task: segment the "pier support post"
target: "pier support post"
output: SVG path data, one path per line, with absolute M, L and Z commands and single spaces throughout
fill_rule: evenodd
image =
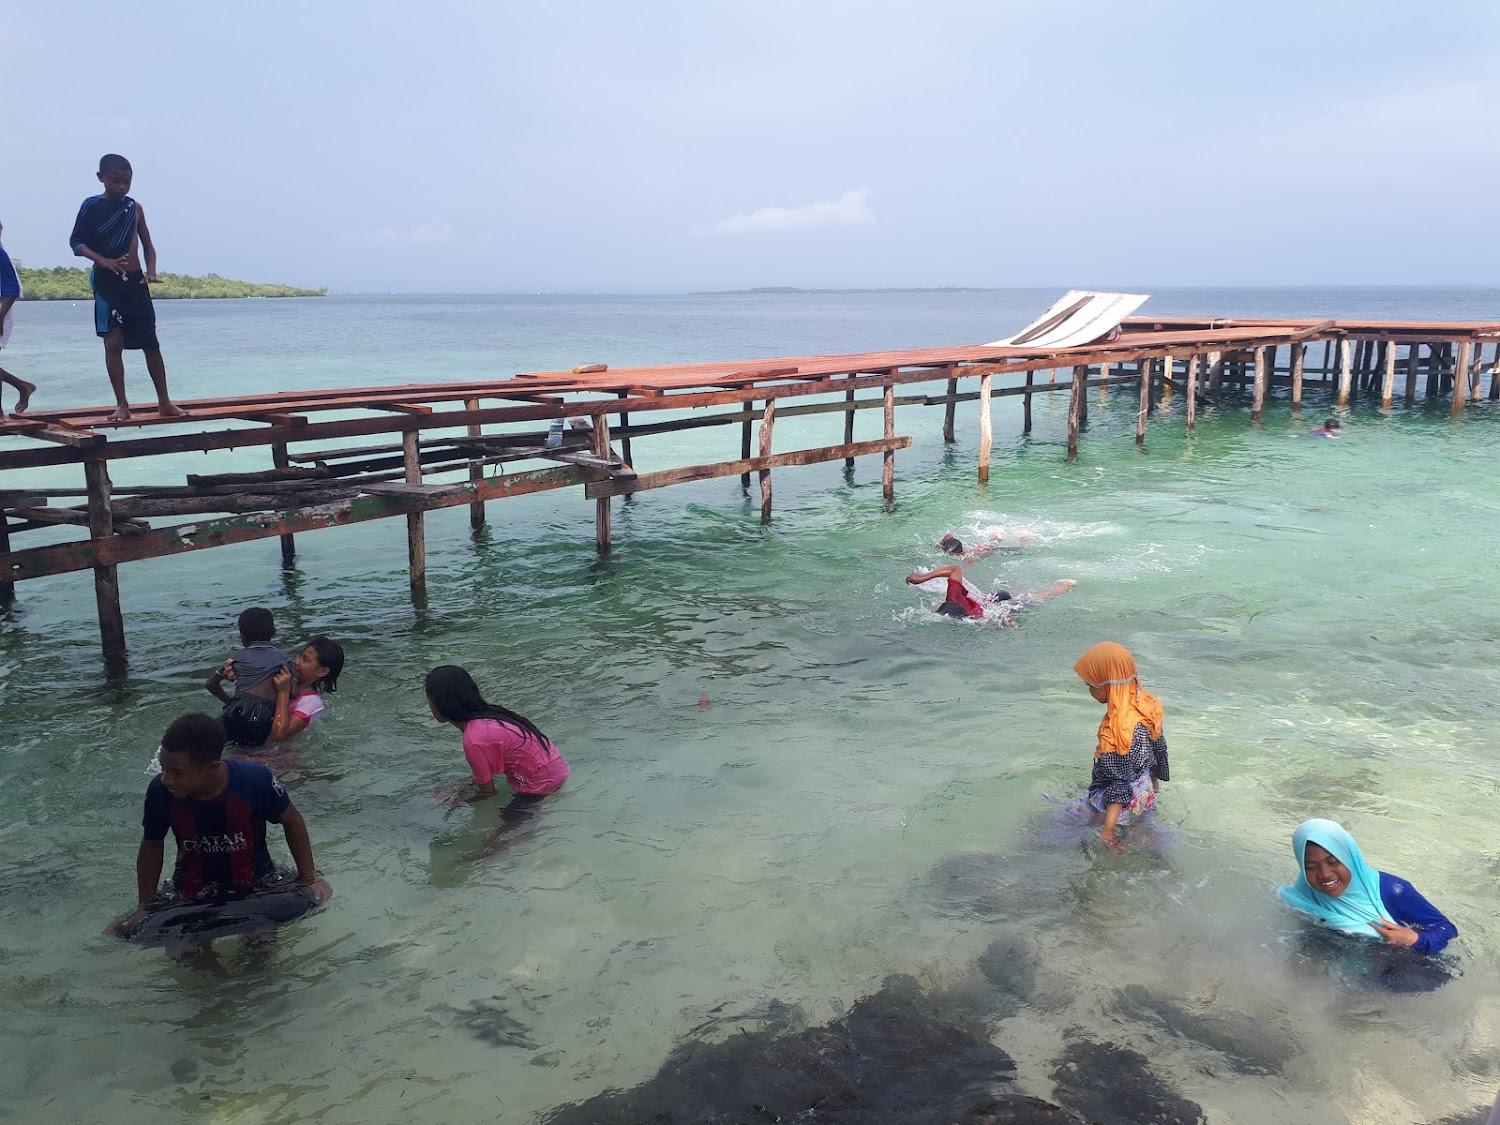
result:
M 420 511 L 407 514 L 408 548 L 411 596 L 418 608 L 424 607 L 426 602 L 425 513 Z M 419 446 L 419 432 L 414 430 L 403 431 L 402 441 L 405 483 L 419 485 L 423 482 Z
M 1266 393 L 1268 361 L 1265 348 L 1256 348 L 1253 352 L 1253 394 L 1251 420 L 1255 422 L 1261 421 Z
M 1083 393 L 1080 400 L 1079 409 L 1079 419 L 1080 429 L 1087 427 L 1089 414 L 1089 404 L 1087 392 L 1087 382 L 1088 372 L 1085 368 L 1084 375 Z
M 1170 407 L 1174 389 L 1171 381 L 1174 376 L 1175 358 L 1170 352 L 1162 356 L 1158 404 L 1163 408 Z
M 750 459 L 752 446 L 752 421 L 748 418 L 742 422 L 741 433 L 741 460 Z M 749 473 L 743 473 L 740 479 L 742 489 L 748 490 L 751 478 Z M 852 425 L 852 413 L 846 413 L 846 435 L 850 432 Z M 747 412 L 753 412 L 754 406 L 753 401 L 746 401 L 743 406 Z M 854 391 L 848 391 L 845 399 L 852 400 Z M 852 461 L 846 459 L 846 468 L 851 465 Z M 846 437 L 846 444 L 852 439 Z M 770 407 L 770 399 L 765 406 Z M 764 416 L 762 425 L 766 424 Z
M 472 529 L 477 530 L 483 527 L 486 521 L 485 505 L 483 501 L 476 501 L 470 505 L 470 523 Z M 483 467 L 477 463 L 471 463 L 468 470 L 468 476 L 471 483 L 477 485 L 482 483 L 484 479 Z M 465 431 L 469 437 L 479 437 L 482 433 L 482 426 L 470 423 Z M 477 411 L 479 407 L 479 400 L 475 398 L 464 399 L 464 408 L 469 411 Z
M 1290 363 L 1291 397 L 1294 409 L 1300 409 L 1302 403 L 1304 370 L 1307 345 L 1303 344 L 1294 344 L 1291 348 Z
M 1405 370 L 1405 389 L 1404 396 L 1406 405 L 1410 406 L 1414 403 L 1417 383 L 1417 374 L 1421 344 L 1412 342 L 1408 347 Z
M 1221 389 L 1224 366 L 1223 352 L 1209 352 L 1207 358 L 1209 367 L 1208 382 L 1210 393 L 1216 393 Z
M 1099 390 L 1100 394 L 1099 396 L 1101 404 L 1107 403 L 1109 386 L 1107 381 L 1109 377 L 1109 373 L 1112 365 L 1107 361 L 1101 361 L 1099 365 L 1099 376 L 1101 383 Z
M 893 448 L 887 448 L 883 453 L 882 476 L 882 488 L 883 498 L 886 503 L 891 503 L 894 498 L 894 470 L 895 452 Z M 894 384 L 887 380 L 883 389 L 883 434 L 888 441 L 895 436 L 894 421 Z
M 1352 376 L 1352 364 L 1351 341 L 1346 337 L 1339 340 L 1338 347 L 1338 378 L 1337 405 L 1342 407 L 1347 405 L 1349 401 Z
M 1395 379 L 1396 357 L 1396 344 L 1392 341 L 1383 345 L 1382 352 L 1383 367 L 1381 389 L 1381 409 L 1388 412 L 1391 408 Z
M 1484 343 L 1476 341 L 1473 345 L 1473 356 L 1468 381 L 1471 400 L 1476 402 L 1481 400 L 1481 384 L 1483 369 L 1482 353 Z
M 280 535 L 281 564 L 284 569 L 291 568 L 294 564 L 296 551 L 295 546 L 295 537 L 291 534 Z M 278 442 L 272 444 L 272 456 L 274 468 L 283 469 L 291 467 L 286 443 Z
M 759 457 L 765 458 L 771 455 L 776 402 L 774 399 L 767 399 L 765 405 L 764 413 L 759 432 Z M 772 484 L 770 469 L 760 469 L 758 473 L 761 496 L 761 522 L 766 525 L 771 521 L 772 505 Z
M 629 412 L 621 412 L 620 417 L 620 426 L 623 432 L 621 439 L 621 456 L 624 463 L 628 465 L 632 464 L 631 439 L 628 432 L 629 422 Z M 626 390 L 617 391 L 617 397 L 623 399 L 629 397 L 630 392 Z M 631 499 L 631 495 L 627 493 L 625 498 L 627 502 Z
M 123 672 L 126 659 L 126 647 L 117 571 L 115 564 L 93 567 L 96 601 L 102 648 L 107 674 L 113 676 Z M 84 463 L 90 537 L 96 541 L 106 539 L 114 534 L 111 504 L 111 485 L 107 462 L 101 458 L 88 458 Z
M 1148 360 L 1142 360 L 1140 366 L 1140 379 L 1139 402 L 1135 442 L 1138 447 L 1143 447 L 1150 404 L 1150 382 L 1152 363 Z
M 1492 401 L 1500 400 L 1500 344 L 1496 344 L 1494 353 L 1489 370 L 1490 378 L 1489 393 L 1488 397 Z
M 844 445 L 853 444 L 854 436 L 854 427 L 855 411 L 851 405 L 844 412 Z M 845 392 L 845 399 L 847 403 L 853 403 L 855 399 L 855 393 L 852 389 Z M 845 469 L 850 469 L 854 467 L 855 461 L 854 457 L 847 457 L 844 462 Z M 744 455 L 748 456 L 748 444 Z
M 1029 435 L 1032 429 L 1032 405 L 1033 393 L 1030 389 L 1034 383 L 1035 373 L 1032 369 L 1025 372 L 1025 386 L 1029 389 L 1023 396 L 1023 434 Z
M 1455 417 L 1462 412 L 1469 395 L 1468 381 L 1470 375 L 1471 343 L 1466 339 L 1459 344 L 1454 372 L 1454 377 L 1451 407 L 1451 412 Z
M 596 546 L 599 556 L 607 556 L 611 549 L 611 502 L 608 496 L 596 499 Z M 594 418 L 593 441 L 595 456 L 603 460 L 609 460 L 612 456 L 610 446 L 610 428 L 607 415 L 601 414 Z
M 954 400 L 958 390 L 958 380 L 952 376 L 953 368 L 950 364 L 948 369 L 950 376 L 947 380 L 946 387 L 946 394 L 949 400 L 945 405 L 943 433 L 943 439 L 945 443 L 955 443 L 955 416 L 957 404 Z M 846 443 L 852 442 L 852 434 L 846 438 Z
M 13 604 L 15 600 L 15 584 L 12 582 L 0 580 L 0 610 Z M 0 554 L 8 553 L 10 549 L 8 526 L 8 518 L 2 509 L 0 512 Z
M 992 387 L 992 375 L 987 372 L 981 375 L 978 400 L 979 418 L 978 479 L 980 483 L 988 482 L 989 476 L 992 441 L 991 401 Z
M 1077 458 L 1081 408 L 1081 403 L 1086 394 L 1085 386 L 1087 369 L 1083 367 L 1074 367 L 1073 378 L 1069 404 L 1067 427 L 1067 458 L 1071 460 Z
M 1195 428 L 1196 420 L 1197 397 L 1200 362 L 1201 357 L 1195 353 L 1191 353 L 1187 356 L 1185 373 L 1186 421 L 1186 428 L 1191 431 Z

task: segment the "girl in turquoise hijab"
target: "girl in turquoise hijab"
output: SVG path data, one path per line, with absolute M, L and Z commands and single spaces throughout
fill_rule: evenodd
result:
M 1295 830 L 1292 847 L 1301 870 L 1296 883 L 1280 888 L 1279 896 L 1287 905 L 1325 925 L 1342 932 L 1425 953 L 1438 953 L 1457 933 L 1457 928 L 1406 881 L 1378 870 L 1368 864 L 1355 840 L 1340 824 L 1326 819 L 1308 819 Z

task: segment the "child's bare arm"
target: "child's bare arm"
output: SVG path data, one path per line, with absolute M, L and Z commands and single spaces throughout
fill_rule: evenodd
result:
M 0 297 L 0 321 L 3 321 L 6 316 L 15 302 L 16 298 L 15 297 Z
M 1029 594 L 1029 600 L 1035 603 L 1046 601 L 1066 593 L 1077 585 L 1076 580 L 1066 579 L 1061 579 L 1046 589 Z
M 157 897 L 160 878 L 164 862 L 164 840 L 143 840 L 138 848 L 137 865 L 138 897 L 139 906 L 144 908 Z
M 935 579 L 956 579 L 962 577 L 963 569 L 961 565 L 954 564 L 939 567 L 927 572 L 915 572 L 907 576 L 906 580 L 908 584 L 917 585 Z
M 144 210 L 137 205 L 137 227 L 143 253 L 145 280 L 153 283 L 158 281 L 157 270 L 157 259 L 156 250 L 147 225 Z
M 205 684 L 206 689 L 224 704 L 230 703 L 231 698 L 222 685 L 225 681 L 234 682 L 233 659 L 226 659 L 222 667 L 214 670 Z
M 281 821 L 287 844 L 297 868 L 297 880 L 299 885 L 311 885 L 318 877 L 309 836 L 305 822 L 295 805 L 289 804 L 282 814 Z

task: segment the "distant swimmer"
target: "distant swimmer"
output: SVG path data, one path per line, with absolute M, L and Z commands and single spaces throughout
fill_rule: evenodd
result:
M 22 289 L 18 273 L 2 244 L 0 244 L 0 351 L 10 343 L 14 319 L 13 305 L 22 297 Z M 9 384 L 17 390 L 19 398 L 12 412 L 18 415 L 23 414 L 28 408 L 31 396 L 36 389 L 34 384 L 21 379 L 0 366 L 0 384 Z M 0 400 L 0 420 L 4 417 L 3 400 Z M 1 234 L 4 226 L 0 226 Z
M 1329 438 L 1340 436 L 1340 423 L 1338 418 L 1330 417 L 1325 420 L 1323 427 L 1310 431 L 1308 435 L 1312 437 Z
M 1417 954 L 1439 954 L 1458 933 L 1457 927 L 1405 880 L 1369 866 L 1353 837 L 1338 823 L 1324 819 L 1308 819 L 1294 831 L 1292 848 L 1300 869 L 1297 881 L 1278 890 L 1281 900 L 1295 910 L 1328 927 L 1350 935 L 1408 949 Z
M 1106 713 L 1098 728 L 1090 784 L 1084 804 L 1092 815 L 1104 817 L 1099 838 L 1110 849 L 1122 853 L 1125 849 L 1116 830 L 1153 810 L 1160 782 L 1170 780 L 1164 725 L 1164 709 L 1159 699 L 1141 687 L 1134 658 L 1125 647 L 1113 642 L 1102 642 L 1089 648 L 1074 665 L 1075 673 L 1086 683 L 1093 698 L 1106 706 Z
M 244 903 L 261 893 L 300 892 L 301 914 L 327 901 L 333 892 L 316 868 L 306 823 L 273 773 L 260 763 L 222 759 L 225 735 L 219 720 L 204 713 L 188 713 L 173 721 L 162 737 L 159 754 L 161 773 L 150 781 L 144 803 L 143 834 L 137 857 L 138 910 L 110 926 L 108 932 L 128 938 L 161 933 L 163 927 L 148 922 L 158 912 L 192 903 L 192 924 L 173 932 L 212 931 L 212 912 L 230 902 L 229 915 L 248 924 L 258 915 L 255 907 Z M 267 823 L 280 823 L 296 869 L 295 880 L 277 871 L 267 847 Z M 164 840 L 170 830 L 177 844 L 177 855 L 169 887 L 157 887 L 164 864 Z M 278 899 L 272 912 L 283 921 L 298 913 L 286 899 Z
M 952 564 L 924 572 L 914 572 L 906 577 L 907 584 L 917 586 L 936 581 L 945 581 L 944 599 L 936 608 L 936 613 L 959 619 L 977 620 L 996 615 L 1002 625 L 1013 627 L 1019 623 L 1011 620 L 1005 611 L 1013 606 L 1037 604 L 1065 593 L 1077 585 L 1073 579 L 1062 579 L 1044 590 L 1013 594 L 1008 589 L 985 594 L 965 578 L 963 564 Z
M 441 666 L 432 669 L 425 678 L 424 687 L 431 714 L 438 721 L 450 724 L 462 732 L 462 747 L 472 775 L 472 788 L 464 783 L 443 787 L 435 796 L 439 802 L 450 804 L 480 800 L 497 795 L 496 775 L 503 776 L 515 795 L 501 816 L 505 820 L 520 820 L 529 815 L 529 807 L 561 788 L 572 770 L 551 740 L 531 720 L 507 708 L 485 701 L 471 675 L 461 666 Z
M 945 533 L 938 542 L 938 548 L 948 555 L 962 558 L 969 561 L 992 553 L 1006 544 L 1007 534 L 1003 529 L 993 528 L 981 533 L 988 542 L 968 546 L 959 537 L 952 533 Z M 1015 547 L 1026 547 L 1036 538 L 1032 533 L 1023 529 L 1015 533 L 1013 539 Z

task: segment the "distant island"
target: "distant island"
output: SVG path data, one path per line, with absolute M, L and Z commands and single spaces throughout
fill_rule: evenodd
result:
M 228 279 L 215 274 L 195 276 L 161 272 L 159 281 L 151 286 L 153 299 L 187 299 L 314 297 L 326 296 L 326 288 L 308 289 L 276 284 L 263 284 Z M 25 300 L 90 300 L 93 296 L 86 268 L 70 267 L 29 268 L 17 264 Z

